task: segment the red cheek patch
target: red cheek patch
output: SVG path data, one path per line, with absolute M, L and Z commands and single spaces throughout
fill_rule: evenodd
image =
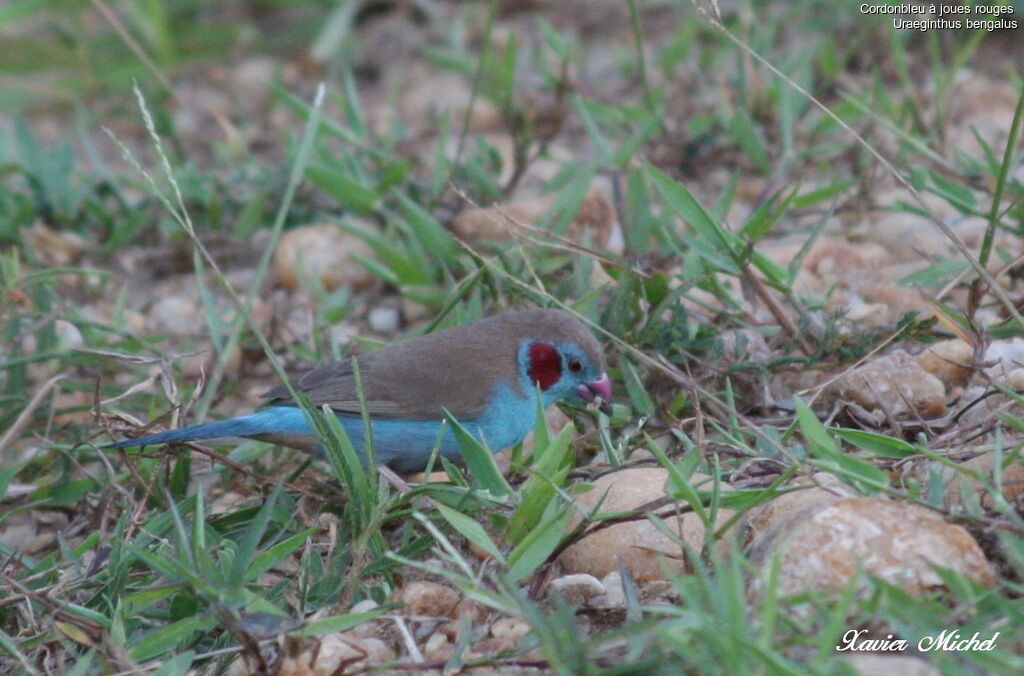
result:
M 547 390 L 561 378 L 561 362 L 558 351 L 554 346 L 539 342 L 532 342 L 529 347 L 529 364 L 528 375 L 532 382 L 538 383 L 542 390 Z

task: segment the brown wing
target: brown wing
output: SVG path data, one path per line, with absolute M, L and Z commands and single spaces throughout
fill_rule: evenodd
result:
M 312 404 L 318 408 L 326 404 L 338 412 L 359 415 L 360 409 L 353 366 L 351 360 L 345 360 L 320 367 L 301 376 L 292 382 L 293 389 L 309 397 Z M 373 353 L 359 357 L 368 414 L 388 417 L 397 417 L 401 415 L 399 405 L 395 402 L 374 398 L 374 387 L 367 381 L 368 365 L 364 363 Z M 264 394 L 268 404 L 273 405 L 289 404 L 294 402 L 285 385 L 278 385 Z
M 357 357 L 368 412 L 375 416 L 416 420 L 437 419 L 443 416 L 443 409 L 448 409 L 457 418 L 467 420 L 475 418 L 482 413 L 498 379 L 505 380 L 510 387 L 518 388 L 516 377 L 516 347 L 503 340 L 496 346 L 488 339 L 489 331 L 482 334 L 467 329 L 471 324 L 444 330 L 396 344 Z M 356 389 L 354 370 L 351 359 L 320 367 L 295 380 L 293 386 L 311 399 L 315 406 L 327 405 L 336 411 L 358 415 L 360 410 Z M 292 400 L 285 386 L 277 386 L 266 394 L 272 404 L 287 404 Z
M 392 345 L 357 357 L 368 412 L 374 416 L 415 420 L 438 419 L 446 408 L 457 418 L 470 421 L 482 413 L 499 381 L 521 394 L 517 362 L 519 347 L 526 338 L 556 341 L 573 340 L 583 345 L 604 368 L 599 344 L 581 324 L 569 315 L 555 310 L 533 310 L 505 314 L 439 331 Z M 351 359 L 319 367 L 292 382 L 296 390 L 308 396 L 316 407 L 327 405 L 339 412 L 358 415 L 360 411 Z M 287 404 L 293 401 L 283 384 L 265 393 L 269 404 Z

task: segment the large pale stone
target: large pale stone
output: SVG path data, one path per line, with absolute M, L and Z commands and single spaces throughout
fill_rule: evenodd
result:
M 779 564 L 778 593 L 787 596 L 810 590 L 842 590 L 859 569 L 913 594 L 919 594 L 944 586 L 936 568 L 950 568 L 986 586 L 993 583 L 993 571 L 979 545 L 963 527 L 947 523 L 937 514 L 920 506 L 877 498 L 852 497 L 833 502 L 813 505 L 780 523 L 771 531 L 758 536 L 751 545 L 751 558 L 763 571 L 753 580 L 751 592 L 761 593 L 776 556 Z
M 896 350 L 891 354 L 876 358 L 850 371 L 833 383 L 827 390 L 828 394 L 841 400 L 848 400 L 869 410 L 880 409 L 897 418 L 912 417 L 934 418 L 943 415 L 946 409 L 944 385 L 938 378 L 922 369 L 918 362 L 903 350 Z
M 274 255 L 274 269 L 278 282 L 287 289 L 293 291 L 299 288 L 303 278 L 318 282 L 328 291 L 346 285 L 356 289 L 366 288 L 376 281 L 374 275 L 353 260 L 352 253 L 368 258 L 373 256 L 372 248 L 362 239 L 333 224 L 325 223 L 296 228 L 287 232 L 281 238 Z
M 917 361 L 921 368 L 935 376 L 948 388 L 963 386 L 972 374 L 971 366 L 973 349 L 970 345 L 958 339 L 944 341 L 931 345 L 917 356 Z
M 600 578 L 618 569 L 620 556 L 637 582 L 664 578 L 661 562 L 682 571 L 687 569 L 683 548 L 647 519 L 622 523 L 600 530 L 576 543 L 564 552 L 560 560 L 568 573 L 584 573 Z M 601 500 L 601 512 L 625 511 L 635 509 L 651 501 L 665 496 L 664 486 L 669 476 L 665 469 L 659 468 L 631 468 L 603 476 L 596 481 L 592 490 L 577 496 L 577 501 L 584 510 L 592 510 Z M 700 517 L 690 511 L 679 517 L 669 517 L 664 520 L 668 527 L 697 552 L 702 548 L 705 536 L 705 527 Z M 721 509 L 718 515 L 717 525 L 721 525 L 734 514 L 731 510 Z M 695 484 L 702 478 L 696 475 L 690 479 Z
M 852 489 L 838 480 L 835 476 L 827 473 L 816 473 L 813 484 L 805 479 L 796 484 L 800 489 L 785 493 L 751 509 L 748 513 L 745 520 L 755 536 L 769 531 L 788 520 L 795 514 L 813 505 L 819 505 L 834 502 L 853 495 Z
M 447 586 L 428 581 L 421 580 L 409 582 L 394 594 L 395 599 L 406 604 L 402 611 L 407 614 L 434 617 L 443 617 L 452 616 L 461 598 L 459 592 Z
M 523 200 L 493 207 L 468 209 L 457 216 L 453 224 L 454 233 L 463 238 L 497 241 L 508 240 L 515 231 L 526 237 L 532 236 L 530 230 L 519 226 L 538 227 L 538 221 L 547 214 L 554 201 L 554 197 L 547 196 L 528 200 Z M 591 189 L 570 222 L 566 237 L 583 244 L 588 238 L 591 246 L 621 253 L 623 248 L 623 241 L 614 207 L 601 191 Z M 584 231 L 590 234 L 585 238 Z

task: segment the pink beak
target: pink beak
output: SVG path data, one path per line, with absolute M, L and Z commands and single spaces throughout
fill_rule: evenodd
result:
M 607 373 L 602 373 L 597 380 L 581 384 L 577 386 L 577 391 L 580 396 L 587 401 L 592 401 L 598 396 L 606 403 L 611 401 L 612 395 L 611 381 Z

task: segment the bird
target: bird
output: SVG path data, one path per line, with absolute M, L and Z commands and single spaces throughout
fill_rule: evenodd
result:
M 612 389 L 601 344 L 579 319 L 558 309 L 542 308 L 500 314 L 416 337 L 315 369 L 292 381 L 292 389 L 306 396 L 317 410 L 327 406 L 337 417 L 364 465 L 367 460 L 365 430 L 356 384 L 356 364 L 365 402 L 376 463 L 405 474 L 424 470 L 436 447 L 445 458 L 461 464 L 461 450 L 450 424 L 443 424 L 446 410 L 472 435 L 494 452 L 519 444 L 536 424 L 538 391 L 544 410 L 559 401 L 611 403 Z M 121 440 L 101 448 L 112 449 L 237 437 L 254 439 L 321 454 L 323 446 L 286 386 L 281 384 L 264 393 L 264 407 L 248 415 Z

